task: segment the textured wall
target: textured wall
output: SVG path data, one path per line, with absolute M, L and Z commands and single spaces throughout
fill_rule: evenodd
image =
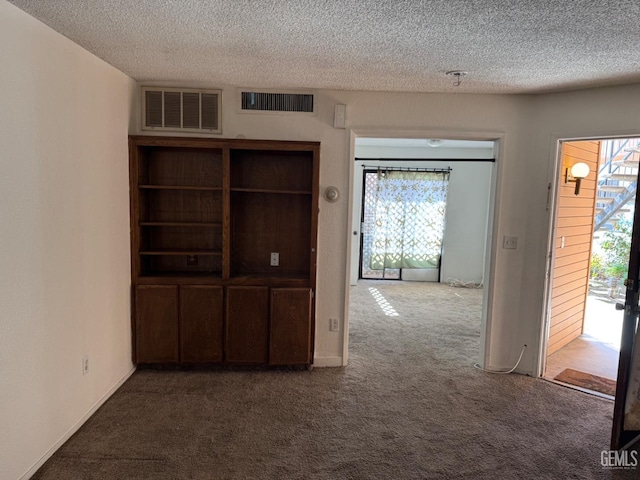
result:
M 183 86 L 223 88 L 222 137 L 234 138 L 239 135 L 256 139 L 307 140 L 321 141 L 320 192 L 330 185 L 337 186 L 343 194 L 334 205 L 320 199 L 318 257 L 317 316 L 315 353 L 317 365 L 341 365 L 343 355 L 345 290 L 351 242 L 349 220 L 351 149 L 350 130 L 377 134 L 372 136 L 404 136 L 480 138 L 493 139 L 506 135 L 502 160 L 504 174 L 513 176 L 525 158 L 518 149 L 527 143 L 527 123 L 530 115 L 531 97 L 525 96 L 414 94 L 331 91 L 319 91 L 316 98 L 318 109 L 317 115 L 275 114 L 271 115 L 238 113 L 237 90 L 234 86 L 191 84 Z M 518 213 L 526 208 L 527 200 L 519 196 L 520 186 L 507 180 L 499 190 L 508 197 L 495 221 L 497 228 L 503 215 L 513 220 L 507 234 L 521 234 L 520 223 L 525 220 Z M 508 255 L 499 250 L 496 256 L 497 272 L 496 287 L 505 291 L 521 273 L 521 251 L 507 251 Z M 501 343 L 518 328 L 513 320 L 518 308 L 518 293 L 499 298 L 497 334 Z M 347 105 L 347 130 L 333 129 L 333 113 L 335 103 Z M 506 364 L 512 361 L 511 346 L 506 344 L 496 362 Z M 329 332 L 329 318 L 341 318 L 341 332 Z M 514 352 L 516 360 L 521 347 Z M 171 87 L 179 84 L 164 83 Z
M 494 232 L 488 232 L 487 241 L 492 244 L 491 287 L 486 289 L 485 309 L 490 321 L 485 360 L 488 367 L 501 368 L 514 365 L 524 344 L 528 345 L 519 370 L 531 374 L 536 372 L 540 352 L 545 286 L 545 263 L 550 217 L 547 208 L 548 182 L 555 182 L 556 138 L 616 135 L 640 134 L 640 117 L 634 107 L 634 100 L 640 100 L 640 86 L 615 87 L 536 96 L 430 94 L 333 91 L 319 91 L 317 97 L 318 112 L 316 116 L 286 115 L 255 115 L 238 113 L 236 86 L 192 84 L 186 86 L 223 88 L 223 136 L 291 140 L 312 140 L 321 142 L 321 191 L 330 184 L 339 187 L 343 194 L 336 204 L 320 201 L 317 304 L 316 355 L 319 364 L 339 364 L 343 356 L 343 337 L 348 331 L 329 332 L 328 319 L 332 317 L 344 319 L 345 290 L 351 241 L 349 217 L 351 133 L 382 137 L 424 137 L 472 139 L 498 139 Z M 347 130 L 333 129 L 333 108 L 336 103 L 347 105 Z M 518 249 L 503 250 L 502 235 L 518 236 Z M 167 87 L 181 84 L 163 82 Z
M 126 139 L 134 82 L 2 0 L 0 6 L 0 100 L 2 176 L 0 180 L 1 249 L 0 386 L 0 478 L 17 479 L 49 451 L 130 369 L 128 196 Z M 547 184 L 555 181 L 556 139 L 590 136 L 640 134 L 640 85 L 537 96 L 415 94 L 319 91 L 317 116 L 238 114 L 235 86 L 192 84 L 196 86 L 223 88 L 223 137 L 321 141 L 321 190 L 333 184 L 344 193 L 335 205 L 320 200 L 316 356 L 326 364 L 340 364 L 343 356 L 344 323 L 340 332 L 328 332 L 328 317 L 343 318 L 350 242 L 349 213 L 351 130 L 381 136 L 414 136 L 500 139 L 494 227 L 487 240 L 493 244 L 492 288 L 486 288 L 490 320 L 487 366 L 503 367 L 514 363 L 524 342 L 529 345 L 519 371 L 534 373 L 540 345 L 548 232 Z M 347 130 L 333 129 L 333 105 L 347 104 Z M 502 235 L 518 235 L 517 250 L 502 250 Z M 83 377 L 80 370 L 81 356 L 90 354 L 91 372 Z
M 131 369 L 127 137 L 134 81 L 5 1 L 0 1 L 0 171 L 0 306 L 0 478 L 10 480 L 20 478 L 57 444 Z M 82 356 L 89 355 L 89 374 L 82 376 Z
M 530 200 L 521 213 L 525 223 L 526 241 L 523 246 L 523 263 L 527 267 L 514 287 L 522 291 L 521 310 L 524 315 L 518 322 L 518 330 L 513 337 L 515 342 L 529 342 L 523 362 L 526 371 L 533 371 L 540 349 L 545 288 L 545 259 L 550 226 L 550 212 L 546 210 L 547 200 L 547 184 L 556 182 L 559 176 L 556 166 L 557 140 L 563 139 L 603 138 L 609 136 L 638 136 L 640 132 L 640 115 L 637 106 L 640 102 L 640 85 L 602 88 L 535 97 L 536 107 L 530 120 L 531 128 L 530 143 L 527 147 L 526 162 L 521 169 L 526 178 L 521 184 L 522 195 Z

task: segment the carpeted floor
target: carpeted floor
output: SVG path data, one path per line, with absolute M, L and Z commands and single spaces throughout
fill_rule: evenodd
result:
M 608 449 L 613 402 L 540 380 L 518 375 L 490 375 L 472 367 L 477 360 L 482 291 L 443 285 L 370 281 L 352 288 L 350 363 L 346 368 L 305 371 L 252 371 L 178 372 L 138 371 L 32 478 L 41 480 L 100 479 L 446 479 L 548 479 L 639 478 L 640 470 L 607 470 L 600 465 L 602 451 Z M 377 302 L 368 288 L 377 288 Z

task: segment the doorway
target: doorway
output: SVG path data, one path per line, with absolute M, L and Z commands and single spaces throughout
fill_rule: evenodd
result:
M 395 289 L 400 289 L 404 292 L 422 291 L 420 301 L 427 302 L 430 295 L 424 289 L 442 287 L 474 287 L 482 300 L 477 313 L 481 321 L 478 359 L 481 364 L 485 362 L 488 306 L 491 291 L 488 273 L 492 249 L 493 215 L 497 177 L 496 158 L 499 154 L 497 141 L 487 137 L 470 136 L 470 140 L 452 140 L 417 138 L 370 137 L 352 132 L 353 163 L 350 169 L 352 234 L 350 240 L 350 256 L 349 285 L 364 288 L 373 308 L 380 309 L 391 316 L 400 315 L 396 319 L 401 325 L 407 304 L 416 305 L 414 301 L 396 304 L 385 297 L 383 290 L 389 278 Z M 378 280 L 366 280 L 367 271 L 362 275 L 363 268 L 362 254 L 363 244 L 367 241 L 363 234 L 370 234 L 362 221 L 366 198 L 365 193 L 366 185 L 365 172 L 377 172 L 382 169 L 403 170 L 450 171 L 443 233 L 439 248 L 440 258 L 425 268 L 384 268 L 384 275 L 378 274 Z M 345 329 L 343 358 L 348 358 L 349 332 L 349 320 Z M 449 299 L 455 303 L 457 288 L 452 288 Z M 350 306 L 354 289 L 350 288 L 346 293 Z M 349 319 L 349 309 L 344 316 Z M 410 288 L 419 284 L 421 288 Z
M 625 295 L 623 282 L 627 274 L 640 155 L 639 139 L 629 138 L 561 141 L 551 252 L 547 307 L 546 349 L 543 378 L 582 390 L 611 398 L 615 397 L 623 314 L 615 307 L 624 302 Z M 589 174 L 583 179 L 571 178 L 571 167 L 580 163 L 588 166 Z

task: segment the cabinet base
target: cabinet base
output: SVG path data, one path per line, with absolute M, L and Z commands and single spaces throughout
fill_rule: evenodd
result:
M 210 372 L 223 371 L 268 371 L 272 370 L 279 371 L 309 371 L 313 370 L 313 364 L 283 365 L 251 365 L 229 364 L 138 364 L 136 369 L 143 370 L 174 371 L 206 371 Z

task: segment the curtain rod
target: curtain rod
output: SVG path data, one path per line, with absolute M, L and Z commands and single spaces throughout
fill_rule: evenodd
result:
M 431 168 L 409 167 L 391 167 L 373 166 L 369 165 L 369 166 L 363 164 L 362 166 L 364 169 L 368 168 L 383 171 L 401 171 L 412 172 L 410 171 L 419 172 L 447 173 L 452 171 L 452 167 L 442 168 Z

